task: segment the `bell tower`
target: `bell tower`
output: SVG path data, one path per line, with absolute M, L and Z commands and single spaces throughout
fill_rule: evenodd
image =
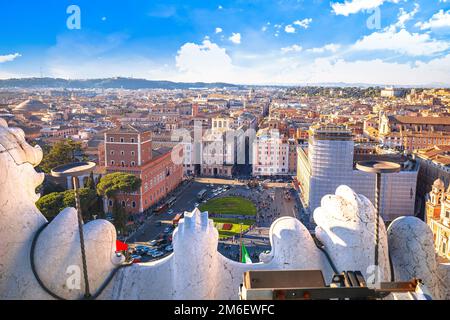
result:
M 426 203 L 426 221 L 429 225 L 431 219 L 438 220 L 440 219 L 441 209 L 444 192 L 445 186 L 441 179 L 438 179 L 433 183 L 432 190 L 429 195 L 429 199 Z

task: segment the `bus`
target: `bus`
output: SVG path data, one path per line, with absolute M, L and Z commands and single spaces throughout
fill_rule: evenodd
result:
M 163 204 L 157 207 L 154 211 L 156 214 L 160 214 L 164 212 L 168 207 L 168 204 L 166 203 Z
M 183 214 L 180 213 L 176 214 L 176 215 L 172 221 L 173 228 L 174 227 L 176 227 L 178 225 L 179 221 L 182 217 L 182 215 Z
M 204 199 L 206 196 L 207 191 L 208 190 L 204 189 L 202 190 L 198 193 L 197 198 L 199 201 L 204 200 Z

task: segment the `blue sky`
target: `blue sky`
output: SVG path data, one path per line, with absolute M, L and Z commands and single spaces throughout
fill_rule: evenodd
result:
M 132 0 L 122 1 L 52 0 L 30 1 L 3 1 L 0 5 L 0 78 L 38 76 L 47 76 L 69 78 L 94 78 L 119 76 L 180 81 L 222 81 L 254 84 L 309 84 L 325 82 L 348 82 L 390 84 L 419 84 L 442 83 L 450 86 L 450 0 L 261 0 L 209 1 Z M 70 5 L 76 5 L 80 10 L 80 29 L 69 29 L 66 24 L 71 15 L 66 12 Z

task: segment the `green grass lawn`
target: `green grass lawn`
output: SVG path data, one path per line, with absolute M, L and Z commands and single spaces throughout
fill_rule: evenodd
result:
M 241 215 L 247 215 L 252 216 L 256 215 L 256 207 L 251 201 L 241 197 L 225 197 L 213 199 L 199 206 L 200 211 L 207 211 L 214 214 L 220 214 Z
M 229 237 L 234 236 L 238 237 L 241 231 L 241 227 L 240 223 L 242 223 L 242 231 L 243 233 L 247 231 L 255 222 L 254 220 L 232 219 L 222 218 L 212 218 L 214 222 L 214 224 L 218 230 L 219 232 L 219 238 L 221 239 Z M 227 224 L 227 223 L 233 225 L 231 230 L 223 230 L 222 228 L 223 224 Z

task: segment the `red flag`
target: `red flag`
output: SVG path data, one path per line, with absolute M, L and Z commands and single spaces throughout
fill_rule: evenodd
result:
M 128 245 L 125 243 L 119 240 L 116 240 L 116 251 L 124 251 L 128 250 Z

